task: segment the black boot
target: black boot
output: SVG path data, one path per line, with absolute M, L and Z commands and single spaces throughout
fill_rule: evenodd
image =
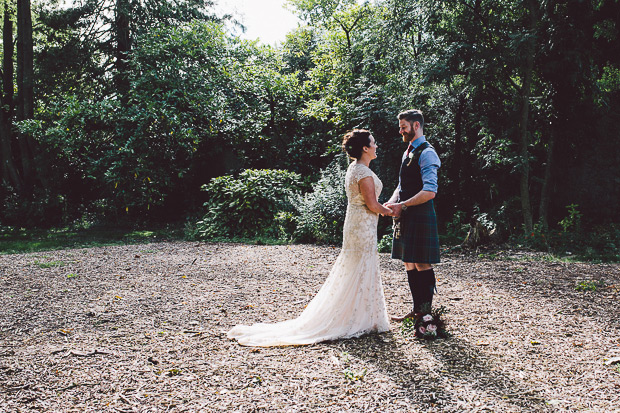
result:
M 425 314 L 429 314 L 432 309 L 432 302 L 434 293 L 436 289 L 436 279 L 433 268 L 427 270 L 418 272 L 415 297 L 419 299 L 415 304 L 416 311 Z

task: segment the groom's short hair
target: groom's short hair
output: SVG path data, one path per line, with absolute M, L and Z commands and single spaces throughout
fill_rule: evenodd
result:
M 424 125 L 424 118 L 422 113 L 420 110 L 410 109 L 412 110 L 407 110 L 402 112 L 398 114 L 398 120 L 407 120 L 405 121 L 412 123 L 418 121 L 423 129 Z

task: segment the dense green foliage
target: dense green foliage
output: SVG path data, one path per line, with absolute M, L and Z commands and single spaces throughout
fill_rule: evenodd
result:
M 55 2 L 33 5 L 35 116 L 0 124 L 4 165 L 0 187 L 0 225 L 40 226 L 65 224 L 89 215 L 103 222 L 135 221 L 170 222 L 204 214 L 204 201 L 213 207 L 199 225 L 202 236 L 251 234 L 256 231 L 281 238 L 338 243 L 344 217 L 342 165 L 338 166 L 339 141 L 344 132 L 355 127 L 369 128 L 377 140 L 379 158 L 371 165 L 384 183 L 383 202 L 397 184 L 398 162 L 404 146 L 398 134 L 396 113 L 409 107 L 423 110 L 427 120 L 425 133 L 443 160 L 436 206 L 443 236 L 458 243 L 474 220 L 495 230 L 495 239 L 540 248 L 617 258 L 620 242 L 617 229 L 620 199 L 620 147 L 616 140 L 620 109 L 620 3 L 614 0 L 560 0 L 537 2 L 530 0 L 383 0 L 362 3 L 351 0 L 287 0 L 307 24 L 290 33 L 280 47 L 270 47 L 233 37 L 225 28 L 233 23 L 230 16 L 216 16 L 208 0 L 167 1 L 79 0 L 66 9 Z M 222 185 L 234 199 L 242 199 L 232 188 L 249 178 L 243 170 L 289 170 L 294 202 L 274 200 L 285 192 L 266 193 L 267 213 L 252 220 L 263 227 L 235 229 L 224 211 L 225 199 L 200 190 L 205 183 Z M 11 170 L 27 171 L 23 145 L 30 138 L 37 177 L 31 184 L 16 188 Z M 14 76 L 5 68 L 3 100 L 13 102 L 6 76 Z M 5 31 L 5 67 L 11 59 L 10 31 Z M 381 220 L 380 237 L 389 232 L 387 220 Z M 607 229 L 600 238 L 593 236 L 598 227 Z M 266 180 L 259 180 L 263 192 L 270 186 Z M 3 24 L 15 16 L 10 8 Z M 11 115 L 10 103 L 3 113 Z
M 312 191 L 296 197 L 293 202 L 296 212 L 293 220 L 296 225 L 295 238 L 304 241 L 317 241 L 323 243 L 341 243 L 347 203 L 344 186 L 345 180 L 345 172 L 337 161 L 322 170 L 319 180 L 312 187 Z
M 232 176 L 223 176 L 212 179 L 210 183 L 203 186 L 203 190 L 207 192 L 209 198 L 205 205 L 206 215 L 198 222 L 193 236 L 200 238 L 235 237 L 246 237 L 267 236 L 276 237 L 280 234 L 278 217 L 282 214 L 293 211 L 292 198 L 301 190 L 301 180 L 298 174 L 281 170 L 253 170 L 249 169 L 244 171 L 236 178 Z
M 277 120 L 286 115 L 274 114 L 262 101 L 268 93 L 279 102 L 295 99 L 296 81 L 294 76 L 281 74 L 276 70 L 273 51 L 226 37 L 221 24 L 194 22 L 183 26 L 154 29 L 136 40 L 127 76 L 131 80 L 127 103 L 111 98 L 98 101 L 69 96 L 52 101 L 39 112 L 40 119 L 21 123 L 22 130 L 33 135 L 53 153 L 63 172 L 71 174 L 66 188 L 69 208 L 78 207 L 85 201 L 103 203 L 111 211 L 124 211 L 136 215 L 147 214 L 152 207 L 164 206 L 183 209 L 192 204 L 192 200 L 177 201 L 188 193 L 195 193 L 206 177 L 217 176 L 230 169 L 259 164 L 266 158 L 271 145 L 251 142 L 257 137 L 247 134 L 247 130 L 263 131 L 274 116 Z M 259 135 L 258 141 L 272 139 Z

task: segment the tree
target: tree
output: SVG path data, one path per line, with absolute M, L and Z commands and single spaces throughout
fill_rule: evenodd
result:
M 129 56 L 127 102 L 114 98 L 98 100 L 72 97 L 51 104 L 42 117 L 50 121 L 48 125 L 41 121 L 24 124 L 58 159 L 66 176 L 64 190 L 71 205 L 105 203 L 109 212 L 127 211 L 132 216 L 176 214 L 197 205 L 200 199 L 200 186 L 210 178 L 244 167 L 282 167 L 288 160 L 289 145 L 297 129 L 296 113 L 301 101 L 300 86 L 295 73 L 280 73 L 283 64 L 281 54 L 272 48 L 227 36 L 221 24 L 195 21 L 187 24 L 172 26 L 157 26 L 135 38 Z
M 17 0 L 17 87 L 18 91 L 17 100 L 17 120 L 21 121 L 28 119 L 32 119 L 34 115 L 34 98 L 33 94 L 34 80 L 33 41 L 32 22 L 30 0 Z M 31 194 L 33 189 L 36 170 L 34 159 L 35 153 L 35 144 L 31 136 L 27 134 L 19 134 L 18 138 L 21 157 L 22 175 L 26 191 Z
M 14 88 L 13 77 L 14 73 L 13 66 L 14 47 L 13 38 L 13 23 L 11 19 L 11 13 L 7 0 L 5 0 L 3 10 L 3 52 L 2 75 L 2 93 L 0 102 L 2 106 L 0 110 L 0 145 L 2 168 L 2 183 L 6 186 L 10 186 L 21 191 L 22 182 L 13 157 L 13 145 L 12 122 L 14 114 Z
M 162 24 L 173 26 L 186 23 L 194 19 L 204 21 L 221 21 L 227 17 L 220 18 L 209 12 L 214 2 L 207 0 L 180 0 L 173 3 L 165 0 L 146 1 L 114 0 L 76 0 L 70 7 L 64 8 L 49 6 L 41 6 L 39 12 L 41 24 L 38 28 L 39 35 L 46 39 L 47 47 L 41 50 L 38 57 L 40 64 L 49 69 L 40 71 L 39 75 L 45 78 L 52 77 L 57 87 L 66 88 L 75 94 L 81 94 L 83 90 L 96 93 L 98 98 L 118 95 L 125 102 L 128 88 L 128 75 L 130 54 L 134 40 L 152 28 Z
M 27 22 L 19 17 L 18 22 L 18 71 L 13 73 L 15 9 L 4 10 L 2 89 L 0 115 L 0 141 L 4 195 L 40 184 L 49 200 L 61 199 L 70 216 L 98 205 L 104 211 L 129 211 L 129 216 L 165 216 L 200 204 L 200 185 L 215 175 L 234 174 L 245 168 L 285 168 L 301 174 L 309 185 L 340 151 L 340 138 L 347 129 L 362 127 L 371 129 L 379 141 L 380 156 L 373 166 L 390 192 L 397 183 L 398 162 L 403 144 L 397 132 L 395 115 L 403 109 L 420 108 L 426 113 L 426 132 L 442 157 L 440 196 L 436 205 L 441 219 L 452 227 L 482 216 L 495 220 L 509 236 L 551 227 L 565 216 L 565 206 L 577 204 L 586 219 L 605 221 L 616 215 L 620 189 L 610 177 L 620 175 L 615 141 L 620 95 L 620 45 L 615 19 L 620 9 L 617 1 L 449 0 L 383 0 L 361 4 L 352 0 L 289 0 L 289 4 L 309 24 L 291 33 L 280 49 L 240 40 L 225 32 L 221 19 L 209 13 L 211 2 L 200 0 L 79 0 L 66 9 L 53 2 L 34 8 L 34 72 L 28 73 Z M 29 163 L 50 172 L 27 175 Z M 27 151 L 41 145 L 38 157 Z M 48 175 L 52 186 L 37 182 Z M 32 99 L 27 98 L 31 84 L 36 85 Z M 20 0 L 20 10 L 30 2 Z
M 13 122 L 32 118 L 34 114 L 34 98 L 33 93 L 34 77 L 33 54 L 32 20 L 29 0 L 18 0 L 16 9 L 17 23 L 17 68 L 16 75 L 18 95 L 15 101 L 14 96 L 14 50 L 12 12 L 7 1 L 4 2 L 3 25 L 3 60 L 2 81 L 3 85 L 1 118 L 0 123 L 0 135 L 2 151 L 2 181 L 16 190 L 23 196 L 32 196 L 35 182 L 36 170 L 34 161 L 35 143 L 29 135 L 19 134 L 15 136 L 13 130 Z
M 128 75 L 129 59 L 129 54 L 131 50 L 130 15 L 129 17 L 130 5 L 128 0 L 116 0 L 114 25 L 116 41 L 115 64 L 116 77 L 115 82 L 116 88 L 122 102 L 126 104 L 128 99 L 129 83 Z

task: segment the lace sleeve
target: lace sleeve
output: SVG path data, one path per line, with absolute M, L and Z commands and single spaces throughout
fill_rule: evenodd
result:
M 352 171 L 352 176 L 353 180 L 356 184 L 362 179 L 367 177 L 371 177 L 373 173 L 372 172 L 369 168 L 363 165 L 355 165 Z

